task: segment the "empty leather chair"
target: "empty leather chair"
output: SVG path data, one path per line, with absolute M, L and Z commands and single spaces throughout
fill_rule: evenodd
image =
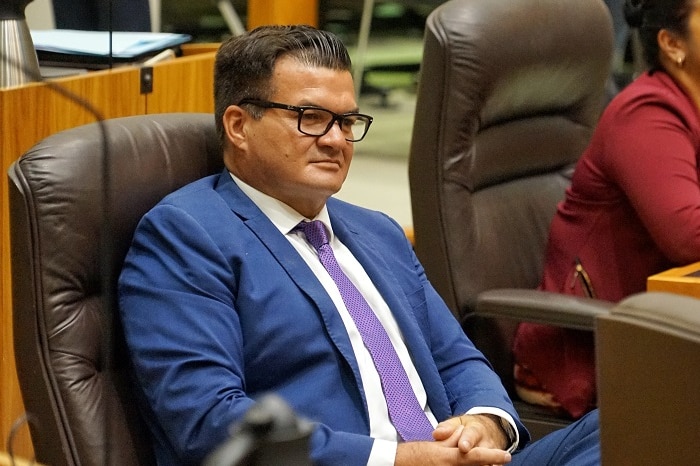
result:
M 189 182 L 224 168 L 212 114 L 162 114 L 115 119 L 67 130 L 44 139 L 10 166 L 10 223 L 13 278 L 13 318 L 16 365 L 25 409 L 32 420 L 30 430 L 37 461 L 54 466 L 117 466 L 154 464 L 150 438 L 135 401 L 139 397 L 130 384 L 128 359 L 116 313 L 116 281 L 134 229 L 141 216 L 167 194 Z
M 608 10 L 601 0 L 450 0 L 433 11 L 427 20 L 409 163 L 409 176 L 416 252 L 428 276 L 475 344 L 485 352 L 514 398 L 511 346 L 517 319 L 564 325 L 571 328 L 592 329 L 596 313 L 610 304 L 533 291 L 539 284 L 550 222 L 570 180 L 571 170 L 586 146 L 602 109 L 612 50 L 612 27 Z M 570 421 L 566 418 L 532 406 L 517 403 L 521 416 L 535 438 Z M 472 319 L 479 306 L 481 316 L 503 316 L 503 320 Z

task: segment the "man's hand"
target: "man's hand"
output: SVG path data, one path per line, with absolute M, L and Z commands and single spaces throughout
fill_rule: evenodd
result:
M 398 444 L 395 466 L 406 466 L 419 465 L 423 466 L 446 465 L 480 466 L 487 465 L 503 465 L 511 461 L 511 454 L 503 450 L 508 440 L 495 416 L 484 414 L 482 415 L 465 415 L 447 420 L 438 425 L 433 433 L 434 442 L 411 442 Z
M 458 446 L 462 452 L 467 452 L 472 448 L 476 446 L 482 447 L 504 449 L 508 447 L 508 439 L 500 424 L 498 417 L 494 415 L 489 414 L 465 415 L 451 418 L 438 424 L 433 434 L 434 439 L 437 441 L 446 439 L 452 436 L 455 430 L 461 426 L 465 427 L 458 441 Z

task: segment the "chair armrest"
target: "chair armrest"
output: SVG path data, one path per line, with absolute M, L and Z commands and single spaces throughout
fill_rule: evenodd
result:
M 657 331 L 681 333 L 686 338 L 700 341 L 700 303 L 700 299 L 695 297 L 666 292 L 641 292 L 627 297 L 618 304 L 608 317 L 612 320 L 627 321 L 635 325 L 653 327 Z
M 473 318 L 486 318 L 507 319 L 525 322 L 539 323 L 580 330 L 594 330 L 596 316 L 607 313 L 616 303 L 600 300 L 529 289 L 494 289 L 483 292 L 478 295 Z

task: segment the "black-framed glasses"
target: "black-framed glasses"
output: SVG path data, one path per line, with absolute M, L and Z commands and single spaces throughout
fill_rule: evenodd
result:
M 238 105 L 248 104 L 264 108 L 275 108 L 297 112 L 298 116 L 298 130 L 305 135 L 314 136 L 322 136 L 329 132 L 335 122 L 337 122 L 347 141 L 352 142 L 358 142 L 364 138 L 374 118 L 365 114 L 350 112 L 351 113 L 338 114 L 326 109 L 314 106 L 297 106 L 262 100 L 252 99 L 242 99 Z

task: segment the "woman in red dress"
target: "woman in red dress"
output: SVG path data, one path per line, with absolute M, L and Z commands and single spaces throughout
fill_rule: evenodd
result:
M 638 28 L 648 69 L 615 97 L 604 111 L 588 147 L 578 162 L 571 184 L 552 221 L 541 289 L 614 301 L 645 290 L 647 277 L 671 267 L 700 260 L 700 190 L 698 161 L 700 148 L 700 3 L 693 0 L 626 0 L 626 13 L 629 26 Z M 522 324 L 518 330 L 514 350 L 521 398 L 562 409 L 574 418 L 579 417 L 595 405 L 595 377 L 593 335 L 589 332 L 573 331 L 532 324 Z

